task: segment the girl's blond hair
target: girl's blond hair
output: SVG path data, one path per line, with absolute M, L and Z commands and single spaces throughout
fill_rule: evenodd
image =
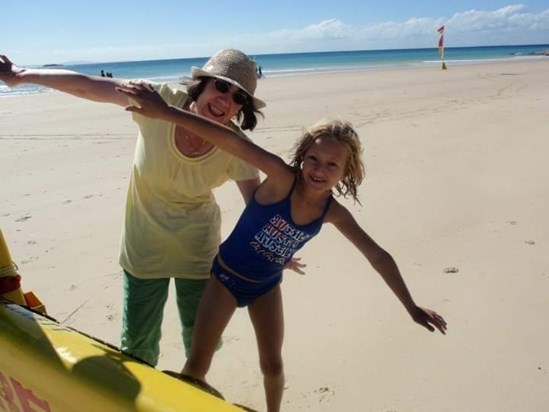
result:
M 305 154 L 318 137 L 327 136 L 346 146 L 349 152 L 349 156 L 344 173 L 343 179 L 335 186 L 336 192 L 344 197 L 350 196 L 358 202 L 357 189 L 363 180 L 365 175 L 365 168 L 362 159 L 362 147 L 357 133 L 353 128 L 351 123 L 343 120 L 330 120 L 318 123 L 307 129 L 296 143 L 293 149 L 292 158 L 290 165 L 297 170 L 301 168 Z

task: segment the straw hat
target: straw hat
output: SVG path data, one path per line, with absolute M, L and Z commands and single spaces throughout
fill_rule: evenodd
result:
M 255 62 L 242 52 L 234 49 L 224 49 L 214 54 L 205 64 L 202 69 L 193 66 L 191 69 L 191 78 L 196 79 L 202 77 L 208 77 L 219 78 L 228 82 L 240 88 L 253 98 L 256 108 L 266 107 L 266 103 L 254 96 L 257 84 L 257 75 Z

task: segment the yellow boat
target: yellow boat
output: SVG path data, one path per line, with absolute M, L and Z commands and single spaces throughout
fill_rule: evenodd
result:
M 151 412 L 155 411 L 208 412 L 236 412 L 249 409 L 231 404 L 200 389 L 193 385 L 175 378 L 123 353 L 117 348 L 60 323 L 45 314 L 45 308 L 33 293 L 23 293 L 18 284 L 20 279 L 12 262 L 6 243 L 0 229 L 0 411 L 19 412 L 35 411 L 44 412 L 104 412 L 130 411 Z

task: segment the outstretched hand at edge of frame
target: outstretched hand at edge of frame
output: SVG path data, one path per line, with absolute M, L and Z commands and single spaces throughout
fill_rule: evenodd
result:
M 437 313 L 435 311 L 417 306 L 415 306 L 414 310 L 410 312 L 410 314 L 415 322 L 423 326 L 430 331 L 434 332 L 436 328 L 440 332 L 445 335 L 447 328 L 447 324 L 443 317 Z
M 16 65 L 5 55 L 0 55 L 0 80 L 4 82 L 8 87 L 13 87 L 19 84 L 18 77 L 19 74 L 25 71 L 25 69 L 21 68 Z

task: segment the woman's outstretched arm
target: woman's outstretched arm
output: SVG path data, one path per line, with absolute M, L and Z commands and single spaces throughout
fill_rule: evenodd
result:
M 0 79 L 10 87 L 15 87 L 20 84 L 34 84 L 50 88 L 73 95 L 77 97 L 98 102 L 111 103 L 123 106 L 127 106 L 128 102 L 127 98 L 119 93 L 116 88 L 127 82 L 126 80 L 87 75 L 68 70 L 58 69 L 32 69 L 19 67 L 15 64 L 5 55 L 0 55 Z

